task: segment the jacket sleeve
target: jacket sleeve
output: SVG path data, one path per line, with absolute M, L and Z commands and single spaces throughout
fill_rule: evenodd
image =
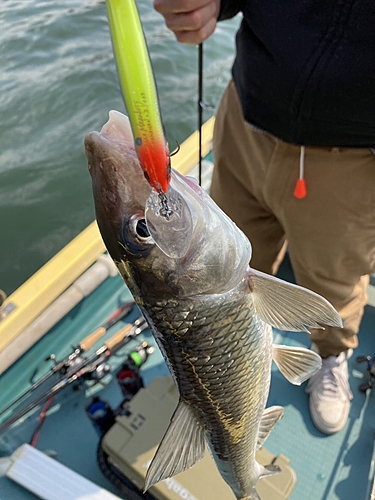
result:
M 218 21 L 226 20 L 232 18 L 242 10 L 244 3 L 246 3 L 246 0 L 221 0 L 221 6 L 219 14 Z

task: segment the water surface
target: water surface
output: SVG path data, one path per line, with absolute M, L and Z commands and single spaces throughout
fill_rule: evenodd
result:
M 107 23 L 105 2 L 100 0 L 2 0 L 0 4 L 0 229 L 0 287 L 10 294 L 95 218 L 89 178 L 83 147 L 83 139 L 86 133 L 94 129 L 98 130 L 107 119 L 109 109 L 125 110 L 120 92 Z M 138 5 L 148 44 L 158 88 L 163 120 L 169 143 L 181 142 L 197 128 L 197 47 L 179 44 L 165 26 L 162 17 L 153 10 L 151 0 L 138 0 Z M 230 76 L 234 47 L 234 34 L 239 18 L 220 24 L 214 36 L 205 43 L 204 88 L 206 101 L 216 106 Z M 213 113 L 205 112 L 206 119 Z

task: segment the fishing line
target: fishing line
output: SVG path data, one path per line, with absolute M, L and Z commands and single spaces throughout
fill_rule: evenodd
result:
M 179 143 L 176 139 L 176 148 L 173 152 L 169 153 L 169 156 L 170 158 L 175 155 L 179 152 L 181 148 Z
M 199 144 L 199 152 L 198 175 L 198 180 L 200 186 L 202 182 L 202 134 L 203 106 L 203 43 L 198 44 L 198 122 Z
M 203 110 L 214 110 L 214 105 L 206 104 L 203 99 L 203 43 L 198 45 L 198 123 L 199 145 L 199 151 L 198 174 L 198 181 L 200 186 L 202 183 L 202 138 L 203 116 Z

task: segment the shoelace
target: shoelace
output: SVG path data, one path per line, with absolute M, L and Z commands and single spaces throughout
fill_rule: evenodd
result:
M 349 383 L 347 378 L 343 372 L 341 365 L 346 360 L 341 358 L 341 356 L 335 357 L 332 356 L 322 360 L 322 367 L 317 374 L 313 376 L 310 380 L 306 390 L 309 393 L 313 391 L 318 385 L 323 384 L 323 392 L 330 393 L 335 396 L 340 389 L 348 399 L 352 399 L 353 395 L 350 389 Z

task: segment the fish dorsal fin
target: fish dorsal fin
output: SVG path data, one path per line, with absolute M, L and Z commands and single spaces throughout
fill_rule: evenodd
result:
M 145 479 L 144 491 L 163 479 L 169 478 L 191 467 L 201 459 L 203 458 L 205 450 L 204 431 L 203 427 L 198 423 L 192 412 L 191 407 L 182 401 L 180 401 L 172 417 L 171 421 L 167 430 L 148 469 Z
M 295 385 L 300 385 L 312 376 L 320 369 L 322 364 L 321 357 L 316 353 L 308 349 L 301 347 L 294 347 L 274 344 L 272 355 L 275 362 L 280 371 L 288 381 Z
M 284 411 L 281 406 L 273 406 L 265 409 L 261 418 L 259 430 L 258 435 L 257 446 L 258 450 L 263 444 L 268 437 L 276 423 L 283 417 Z
M 308 332 L 308 328 L 317 328 L 322 329 L 323 325 L 327 325 L 337 327 L 342 327 L 342 322 L 340 317 L 337 312 L 329 302 L 318 294 L 299 286 L 281 280 L 277 278 L 249 268 L 248 275 L 250 288 L 253 293 L 254 306 L 257 313 L 263 321 L 278 329 L 293 331 L 304 331 Z

